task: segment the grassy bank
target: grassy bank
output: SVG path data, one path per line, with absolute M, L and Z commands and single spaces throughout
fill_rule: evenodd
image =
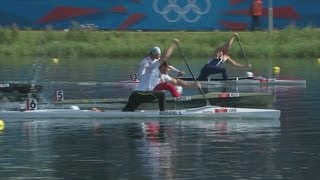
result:
M 169 45 L 173 37 L 179 38 L 182 42 L 181 46 L 188 56 L 205 57 L 209 56 L 213 48 L 225 42 L 229 39 L 231 32 L 212 31 L 210 32 L 186 32 L 182 31 L 168 32 L 137 32 L 115 31 L 97 31 L 81 30 L 59 31 L 50 30 L 42 31 L 31 31 L 26 30 L 22 31 L 16 28 L 6 29 L 0 28 L 0 56 L 34 56 L 65 57 L 138 57 L 147 53 L 149 48 L 156 45 L 163 49 Z M 246 55 L 251 58 L 260 57 L 291 57 L 295 58 L 304 57 L 320 57 L 320 52 L 317 47 L 320 47 L 320 29 L 308 28 L 300 29 L 288 28 L 284 30 L 269 32 L 262 31 L 252 32 L 239 32 L 241 43 Z M 241 50 L 235 41 L 232 51 L 233 55 L 241 55 Z

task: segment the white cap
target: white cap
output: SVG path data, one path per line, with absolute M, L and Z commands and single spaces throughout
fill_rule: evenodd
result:
M 251 72 L 246 72 L 246 76 L 249 77 L 253 77 L 253 73 Z
M 161 51 L 159 47 L 156 46 L 154 47 L 152 49 L 151 48 L 149 53 L 153 55 L 160 55 L 161 53 Z

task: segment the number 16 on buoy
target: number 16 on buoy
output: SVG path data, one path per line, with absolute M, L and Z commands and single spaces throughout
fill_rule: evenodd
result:
M 35 98 L 29 97 L 26 99 L 26 110 L 29 111 L 37 110 L 37 100 Z

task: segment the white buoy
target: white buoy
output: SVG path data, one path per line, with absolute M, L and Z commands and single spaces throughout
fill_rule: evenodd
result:
M 71 105 L 70 108 L 72 110 L 80 110 L 79 106 L 73 105 Z

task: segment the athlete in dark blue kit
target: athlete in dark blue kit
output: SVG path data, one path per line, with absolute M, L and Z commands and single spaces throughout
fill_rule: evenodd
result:
M 229 41 L 225 44 L 216 49 L 213 55 L 212 59 L 210 59 L 206 65 L 202 68 L 199 77 L 198 75 L 198 80 L 202 81 L 207 79 L 210 74 L 217 74 L 221 73 L 224 80 L 228 80 L 228 76 L 225 68 L 224 67 L 220 67 L 220 65 L 226 62 L 227 62 L 237 67 L 251 67 L 251 64 L 245 65 L 238 63 L 232 59 L 231 58 L 229 55 L 230 51 L 231 51 L 231 47 L 235 37 L 239 36 L 238 35 L 237 33 L 234 33 L 231 37 Z

